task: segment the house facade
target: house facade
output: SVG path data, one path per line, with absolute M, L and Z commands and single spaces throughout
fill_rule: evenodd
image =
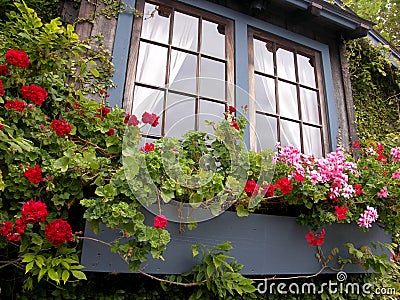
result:
M 105 45 L 112 52 L 115 68 L 114 81 L 116 88 L 110 90 L 110 105 L 123 107 L 127 112 L 140 115 L 146 110 L 160 115 L 160 126 L 149 131 L 146 136 L 150 140 L 165 136 L 180 136 L 189 129 L 209 130 L 204 124 L 204 120 L 216 121 L 223 116 L 226 105 L 235 106 L 247 119 L 250 125 L 246 128 L 245 137 L 248 147 L 254 150 L 274 147 L 277 142 L 297 146 L 302 152 L 320 157 L 334 149 L 338 143 L 346 147 L 356 138 L 351 88 L 343 41 L 366 36 L 374 24 L 325 1 L 294 0 L 276 1 L 241 1 L 171 0 L 139 1 L 126 0 L 126 12 L 120 13 L 118 19 L 108 19 L 100 14 L 104 4 L 95 4 L 83 1 L 78 16 L 83 19 L 97 13 L 94 23 L 82 22 L 77 27 L 78 34 L 83 38 L 101 33 L 105 38 Z

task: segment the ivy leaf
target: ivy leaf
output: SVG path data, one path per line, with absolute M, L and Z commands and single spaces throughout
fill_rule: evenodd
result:
M 245 217 L 249 216 L 249 211 L 241 204 L 236 207 L 237 216 L 238 215 L 240 217 Z
M 70 159 L 67 157 L 65 156 L 60 158 L 55 161 L 54 166 L 57 169 L 61 169 L 62 172 L 66 172 L 68 168 L 68 166 Z
M 32 261 L 26 265 L 26 267 L 25 274 L 26 274 L 33 268 L 34 264 L 34 262 Z
M 68 270 L 64 270 L 62 274 L 62 280 L 64 281 L 64 285 L 66 283 L 70 276 L 70 274 Z

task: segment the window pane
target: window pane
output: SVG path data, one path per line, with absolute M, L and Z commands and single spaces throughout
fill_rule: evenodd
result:
M 145 4 L 144 13 L 142 27 L 141 37 L 147 39 L 165 44 L 168 43 L 169 33 L 170 16 L 161 13 L 162 17 L 156 9 L 156 6 L 148 3 Z M 152 12 L 155 15 L 151 16 Z
M 297 97 L 296 86 L 285 82 L 279 81 L 278 86 L 279 97 L 279 101 L 280 115 L 286 117 L 298 120 L 299 119 L 298 112 Z
M 143 134 L 150 134 L 161 135 L 162 113 L 163 112 L 164 92 L 152 89 L 136 86 L 134 92 L 134 96 L 132 114 L 136 115 L 139 120 L 140 120 L 144 112 L 153 113 L 161 117 L 159 119 L 159 124 L 156 128 L 148 124 L 142 127 Z
M 182 48 L 187 49 L 194 51 L 197 51 L 198 31 L 198 18 L 193 17 L 182 13 L 176 12 L 174 16 L 174 21 L 173 34 L 172 45 Z
M 269 149 L 273 149 L 278 141 L 277 134 L 277 120 L 276 118 L 263 115 L 259 114 L 256 114 L 256 130 L 257 146 L 257 150 Z
M 195 129 L 195 100 L 196 99 L 172 93 L 168 94 L 166 113 L 166 128 L 165 135 L 167 136 L 181 138 L 186 131 Z
M 275 94 L 275 83 L 274 79 L 262 76 L 255 74 L 255 88 L 256 106 L 256 110 L 266 112 L 275 113 L 276 109 Z
M 218 99 L 225 100 L 225 63 L 218 62 L 210 59 L 202 58 L 201 61 L 201 76 L 200 89 L 200 94 L 206 97 Z
M 180 51 L 172 50 L 171 53 L 170 78 L 170 88 L 176 90 L 185 91 L 191 93 L 196 93 L 196 74 L 197 56 L 193 55 Z
M 201 131 L 205 131 L 210 134 L 214 131 L 212 127 L 210 126 L 206 126 L 204 120 L 211 121 L 217 123 L 221 122 L 224 118 L 225 106 L 224 104 L 203 100 L 200 100 L 199 121 L 199 130 Z
M 313 58 L 306 57 L 302 55 L 298 54 L 297 55 L 298 70 L 299 80 L 300 84 L 315 88 L 316 86 L 314 68 L 313 63 L 314 65 L 314 61 Z
M 213 56 L 224 59 L 225 57 L 225 43 L 224 26 L 204 20 L 202 22 L 202 37 L 201 52 L 205 54 Z
M 163 86 L 165 85 L 165 78 L 167 59 L 167 48 L 143 42 L 140 42 L 139 54 L 136 78 L 137 82 L 147 83 L 152 85 Z
M 307 122 L 318 124 L 320 124 L 319 117 L 318 100 L 316 91 L 309 90 L 304 88 L 300 88 L 300 95 L 302 110 L 302 119 Z
M 292 145 L 298 148 L 299 149 L 301 149 L 300 132 L 300 128 L 299 124 L 294 122 L 283 120 L 281 120 L 281 142 L 282 146 Z
M 282 48 L 278 48 L 276 52 L 277 64 L 277 74 L 279 78 L 286 79 L 291 81 L 295 81 L 295 70 L 294 59 L 294 55 L 293 53 Z
M 321 132 L 320 128 L 313 127 L 304 125 L 303 129 L 304 143 L 304 153 L 307 154 L 313 154 L 317 157 L 322 157 L 321 133 Z
M 267 43 L 254 39 L 254 70 L 259 71 L 267 74 L 274 75 L 272 44 L 271 42 Z

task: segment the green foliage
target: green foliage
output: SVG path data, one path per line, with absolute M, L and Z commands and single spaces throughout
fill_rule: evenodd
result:
M 395 68 L 388 59 L 390 56 L 387 48 L 374 46 L 367 39 L 355 41 L 347 41 L 347 54 L 350 67 L 350 71 L 357 124 L 360 141 L 363 145 L 368 145 L 372 141 L 380 141 L 386 144 L 385 140 L 392 140 L 391 145 L 396 143 L 390 135 L 391 134 L 399 135 L 400 129 L 400 73 L 399 69 Z
M 343 3 L 350 8 L 360 16 L 377 24 L 374 28 L 390 42 L 398 48 L 399 48 L 400 44 L 400 38 L 399 33 L 400 31 L 398 19 L 400 6 L 400 2 L 397 0 L 376 0 L 372 1 L 368 0 L 347 0 Z

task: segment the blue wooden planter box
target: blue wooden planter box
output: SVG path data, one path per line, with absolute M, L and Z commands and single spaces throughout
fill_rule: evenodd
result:
M 305 274 L 313 274 L 319 271 L 321 267 L 315 256 L 316 248 L 308 246 L 305 236 L 309 228 L 299 225 L 294 217 L 253 214 L 247 217 L 239 218 L 236 213 L 227 211 L 220 216 L 204 222 L 200 222 L 195 230 L 191 231 L 186 229 L 183 233 L 179 233 L 179 224 L 170 221 L 166 228 L 171 234 L 171 240 L 164 254 L 165 261 L 149 259 L 142 267 L 145 272 L 155 274 L 179 274 L 192 268 L 196 262 L 192 257 L 191 248 L 192 244 L 200 243 L 212 247 L 227 240 L 231 241 L 233 249 L 228 253 L 236 258 L 238 262 L 244 265 L 241 273 L 245 275 Z M 334 247 L 339 247 L 339 255 L 347 257 L 348 250 L 342 246 L 349 241 L 358 247 L 378 241 L 387 243 L 391 243 L 391 236 L 376 224 L 367 232 L 363 232 L 355 224 L 336 224 L 325 227 L 326 234 L 325 242 L 322 248 L 327 256 Z M 81 262 L 85 267 L 84 271 L 129 273 L 127 266 L 117 254 L 112 253 L 108 247 L 100 243 L 84 239 L 82 253 Z M 101 226 L 100 235 L 95 235 L 86 225 L 85 235 L 111 243 L 120 233 Z M 361 273 L 365 270 L 357 265 L 346 265 L 344 271 L 348 273 Z M 147 224 L 152 225 L 154 215 L 148 212 L 144 212 Z M 380 249 L 374 253 L 383 253 Z M 326 268 L 326 273 L 333 272 Z

